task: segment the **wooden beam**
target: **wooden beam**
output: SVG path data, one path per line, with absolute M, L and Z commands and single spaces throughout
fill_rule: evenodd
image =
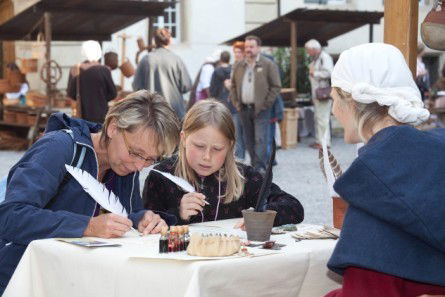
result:
M 154 29 L 154 25 L 156 18 L 154 17 L 149 17 L 148 22 L 148 40 L 147 45 L 150 47 L 153 43 Z
M 418 27 L 418 0 L 388 0 L 384 2 L 384 42 L 391 44 L 400 49 L 404 56 L 410 69 L 414 77 L 416 73 L 417 45 Z
M 3 77 L 6 72 L 6 65 L 11 62 L 15 62 L 16 58 L 15 51 L 15 42 L 11 41 L 5 42 L 7 41 L 2 41 L 0 44 L 2 52 L 1 58 L 0 62 L 2 62 L 0 77 Z M 6 20 L 14 16 L 13 4 L 12 1 L 2 1 L 0 4 L 0 21 L 2 23 Z
M 46 71 L 46 80 L 47 78 L 46 87 L 46 92 L 48 99 L 47 107 L 50 112 L 52 109 L 52 87 L 50 82 L 51 72 L 50 62 L 51 60 L 51 39 L 52 35 L 51 26 L 51 13 L 47 12 L 45 13 L 44 14 L 44 25 L 45 41 L 46 49 L 45 53 Z
M 290 74 L 290 87 L 294 89 L 296 94 L 297 90 L 297 23 L 293 20 L 290 24 L 291 28 L 290 32 L 291 48 L 291 54 L 290 59 L 291 57 Z

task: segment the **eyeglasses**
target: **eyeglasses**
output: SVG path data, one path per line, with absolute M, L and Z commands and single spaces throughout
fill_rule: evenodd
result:
M 142 161 L 146 164 L 153 164 L 157 162 L 157 159 L 151 158 L 153 157 L 146 158 L 137 153 L 136 153 L 130 149 L 126 135 L 124 130 L 122 130 L 123 139 L 127 150 L 130 157 L 136 160 Z

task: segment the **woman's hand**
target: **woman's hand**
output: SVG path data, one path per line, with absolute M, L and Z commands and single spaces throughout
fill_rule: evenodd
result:
M 189 220 L 191 216 L 198 214 L 198 212 L 202 211 L 205 204 L 205 201 L 204 203 L 206 196 L 201 193 L 194 192 L 192 193 L 188 193 L 183 196 L 180 202 L 179 212 L 181 219 L 187 221 Z
M 167 226 L 166 222 L 157 214 L 151 211 L 146 211 L 144 214 L 143 218 L 139 221 L 138 227 L 138 231 L 142 233 L 143 235 L 159 233 L 162 229 L 162 227 Z
M 237 229 L 239 228 L 240 229 L 244 231 L 246 231 L 246 228 L 244 223 L 244 219 L 240 219 L 235 225 L 234 228 Z
M 83 236 L 87 237 L 88 236 L 92 237 L 111 238 L 121 237 L 132 228 L 132 221 L 127 218 L 116 214 L 108 213 L 109 214 L 104 214 L 91 218 L 86 229 L 85 230 Z

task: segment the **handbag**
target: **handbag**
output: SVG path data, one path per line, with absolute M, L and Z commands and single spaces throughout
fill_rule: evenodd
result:
M 331 91 L 331 86 L 326 86 L 328 87 L 320 87 L 316 88 L 315 93 L 316 99 L 318 99 L 320 101 L 326 101 L 331 99 L 330 95 Z
M 326 101 L 331 99 L 330 95 L 331 91 L 330 80 L 329 78 L 322 81 L 326 81 L 327 85 L 328 86 L 323 87 L 319 87 L 315 89 L 315 96 L 317 100 L 322 101 Z M 323 66 L 323 60 L 320 56 L 320 64 L 322 68 Z

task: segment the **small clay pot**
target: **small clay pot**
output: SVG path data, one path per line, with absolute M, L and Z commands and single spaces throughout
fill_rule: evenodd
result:
M 346 201 L 339 197 L 332 197 L 333 203 L 333 226 L 338 229 L 341 229 L 343 224 L 344 218 L 345 215 L 348 207 L 348 203 Z
M 243 210 L 242 212 L 248 240 L 257 241 L 268 241 L 270 238 L 271 232 L 276 214 L 277 211 L 269 210 L 262 212 L 257 212 L 253 210 Z

